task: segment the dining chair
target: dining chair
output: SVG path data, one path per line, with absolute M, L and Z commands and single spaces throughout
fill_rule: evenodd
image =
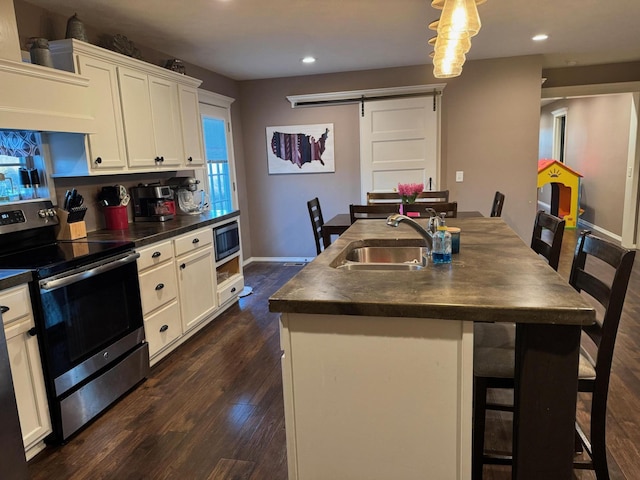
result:
M 307 202 L 308 209 L 315 241 L 317 254 L 319 255 L 321 251 L 328 247 L 330 244 L 325 244 L 322 235 L 322 227 L 324 222 L 320 205 L 319 199 L 316 197 Z
M 505 195 L 498 191 L 496 191 L 493 202 L 490 214 L 490 217 L 500 217 L 505 199 Z
M 429 209 L 435 210 L 436 214 L 445 213 L 447 218 L 457 218 L 457 202 L 431 202 L 427 203 L 423 203 L 403 204 L 403 212 L 406 216 L 410 212 L 417 212 L 420 217 L 430 217 L 428 210 Z
M 399 212 L 399 205 L 394 203 L 379 203 L 381 204 L 366 205 L 350 204 L 350 215 L 352 224 L 359 219 L 374 219 L 385 218 L 391 214 Z
M 400 204 L 402 200 L 401 195 L 397 192 L 367 192 L 367 204 L 369 205 L 383 203 L 391 203 Z M 435 202 L 449 202 L 449 190 L 444 190 L 442 191 L 424 191 L 419 193 L 416 198 L 417 203 L 426 202 L 430 203 Z
M 578 372 L 578 392 L 591 393 L 590 424 L 590 434 L 588 438 L 576 420 L 576 451 L 586 451 L 589 458 L 585 460 L 579 459 L 574 460 L 574 469 L 594 469 L 597 480 L 609 480 L 606 452 L 606 415 L 609 384 L 615 341 L 636 251 L 626 249 L 594 235 L 588 230 L 580 234 L 574 255 L 569 282 L 578 292 L 585 292 L 603 308 L 597 309 L 601 314 L 595 324 L 583 327 L 583 338 L 581 345 Z M 505 344 L 484 345 L 478 348 L 474 338 L 474 373 L 472 479 L 482 479 L 483 464 L 511 464 L 512 458 L 507 455 L 495 455 L 484 451 L 484 442 L 486 419 L 486 410 L 512 410 L 512 407 L 487 403 L 487 392 L 489 388 L 510 389 L 514 387 L 515 353 L 511 338 L 505 338 Z

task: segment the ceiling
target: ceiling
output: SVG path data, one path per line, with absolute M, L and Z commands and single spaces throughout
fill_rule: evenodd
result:
M 440 11 L 432 8 L 429 0 L 190 0 L 182 2 L 169 0 L 25 0 L 68 17 L 76 13 L 87 26 L 97 26 L 103 31 L 123 34 L 136 44 L 153 48 L 185 61 L 238 80 L 270 78 L 423 64 L 430 63 L 428 40 L 435 33 L 427 29 L 428 24 L 439 17 Z M 639 39 L 640 0 L 489 0 L 478 8 L 482 23 L 482 30 L 473 40 L 467 60 L 541 54 L 544 68 L 640 60 L 640 43 Z M 550 38 L 544 42 L 532 42 L 531 36 L 545 32 Z M 301 59 L 309 54 L 318 59 L 313 65 L 302 64 Z

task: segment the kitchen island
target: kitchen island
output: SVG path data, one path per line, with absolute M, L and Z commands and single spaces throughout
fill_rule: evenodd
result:
M 473 371 L 473 321 L 517 322 L 516 376 L 513 479 L 570 479 L 572 474 L 574 412 L 576 402 L 578 351 L 581 326 L 593 323 L 596 311 L 536 254 L 499 218 L 448 219 L 448 225 L 461 227 L 460 251 L 450 265 L 430 265 L 420 270 L 350 270 L 338 268 L 355 246 L 421 245 L 423 239 L 405 223 L 394 229 L 381 220 L 359 220 L 270 299 L 270 311 L 281 312 L 281 344 L 287 442 L 290 480 L 338 478 L 469 479 L 471 474 L 471 423 Z

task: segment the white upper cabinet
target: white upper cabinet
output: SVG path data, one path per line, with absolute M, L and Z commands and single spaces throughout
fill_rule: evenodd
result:
M 178 85 L 180 109 L 182 134 L 184 142 L 184 157 L 186 166 L 204 166 L 204 161 L 202 133 L 202 128 L 200 124 L 200 118 L 198 92 L 196 88 L 184 85 Z
M 155 77 L 149 75 L 149 84 L 151 103 L 152 118 L 155 138 L 156 158 L 161 167 L 171 167 L 184 165 L 183 150 L 183 138 L 181 126 L 181 113 L 179 109 L 178 87 L 175 82 Z
M 49 134 L 54 176 L 70 176 L 174 170 L 203 165 L 202 143 L 196 90 L 202 81 L 74 39 L 50 41 L 50 47 L 56 68 L 82 74 L 90 79 L 90 101 L 96 122 L 94 130 L 86 137 L 76 134 Z
M 90 91 L 89 100 L 91 112 L 95 120 L 95 133 L 87 135 L 88 149 L 87 153 L 90 169 L 95 170 L 121 170 L 126 166 L 125 145 L 121 110 L 116 67 L 112 64 L 99 59 L 82 55 L 77 55 L 78 73 L 90 79 Z
M 132 167 L 154 166 L 155 145 L 150 96 L 148 78 L 146 74 L 122 67 L 118 67 L 118 75 L 125 132 L 126 131 L 128 164 Z

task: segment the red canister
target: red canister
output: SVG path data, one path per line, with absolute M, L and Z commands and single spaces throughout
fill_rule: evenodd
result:
M 110 230 L 121 230 L 128 229 L 128 219 L 127 210 L 126 206 L 112 206 L 110 207 L 104 207 L 104 213 L 106 225 L 106 228 Z

